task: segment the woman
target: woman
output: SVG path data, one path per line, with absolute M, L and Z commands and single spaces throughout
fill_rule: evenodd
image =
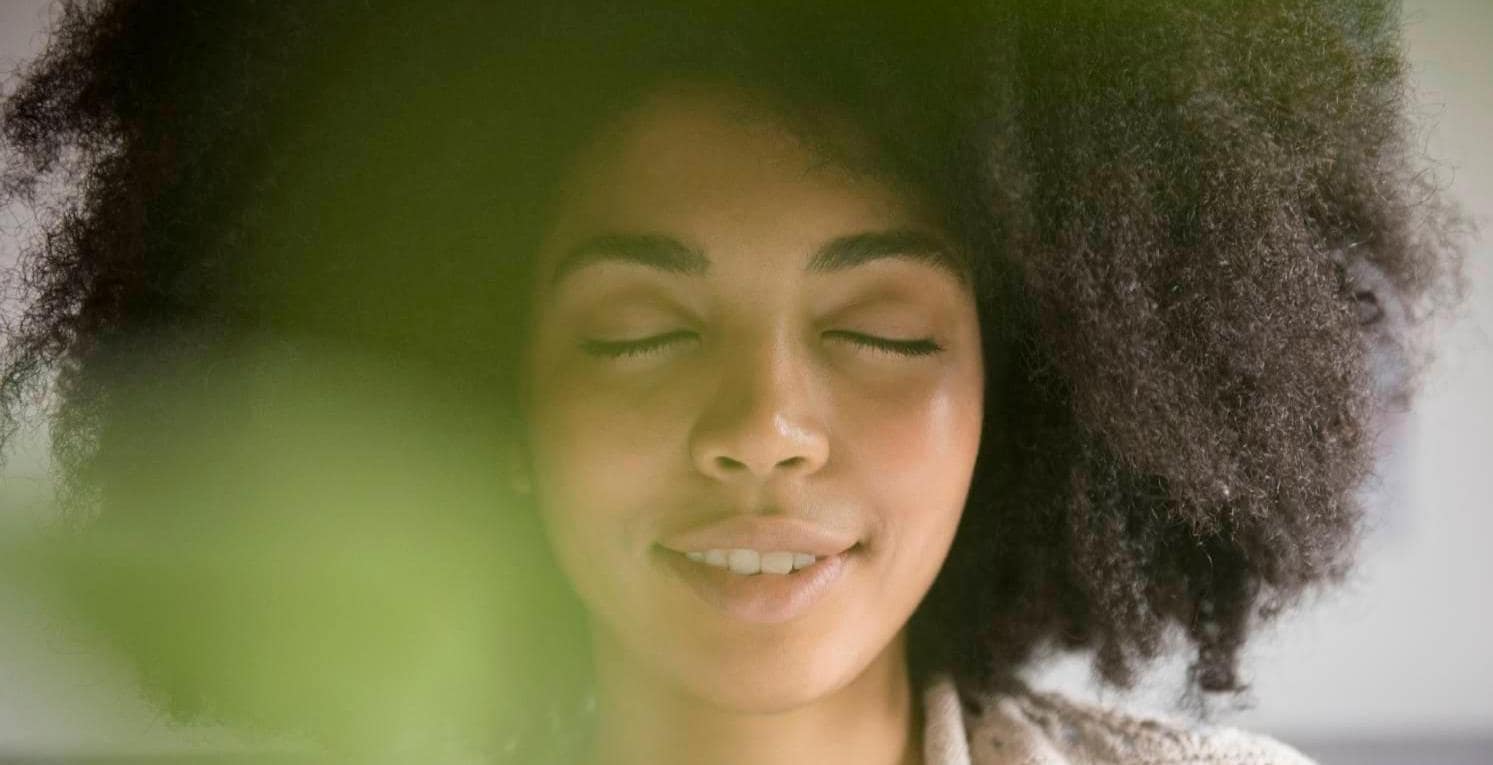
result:
M 1435 207 L 1406 150 L 1399 104 L 1404 85 L 1391 3 L 1278 1 L 1269 3 L 982 3 L 917 10 L 656 4 L 624 11 L 564 4 L 539 11 L 460 2 L 413 9 L 120 2 L 66 5 L 49 49 L 6 103 L 7 190 L 34 199 L 54 173 L 71 169 L 80 186 L 28 257 L 32 302 L 8 349 L 5 399 L 11 423 L 27 388 L 58 369 L 55 438 L 77 524 L 57 559 L 86 613 L 137 658 L 157 699 L 183 719 L 223 719 L 373 752 L 474 753 L 525 762 L 1302 762 L 1300 754 L 1261 736 L 1144 720 L 1027 689 L 1018 672 L 1046 649 L 1089 649 L 1104 680 L 1122 686 L 1176 634 L 1195 655 L 1189 683 L 1208 694 L 1242 690 L 1236 659 L 1258 622 L 1347 569 L 1374 424 L 1369 300 L 1420 305 L 1456 272 Z M 1364 292 L 1365 272 L 1395 294 Z

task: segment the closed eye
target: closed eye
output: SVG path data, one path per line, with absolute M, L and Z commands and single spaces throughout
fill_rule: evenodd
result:
M 588 354 L 599 357 L 615 359 L 644 356 L 660 352 L 672 345 L 696 339 L 695 333 L 681 330 L 633 340 L 608 340 L 586 339 L 579 343 L 582 350 Z
M 843 330 L 834 330 L 824 333 L 828 336 L 842 338 L 856 345 L 880 352 L 909 357 L 927 356 L 944 351 L 943 347 L 930 338 L 910 339 L 894 339 Z
M 640 357 L 658 353 L 674 345 L 698 339 L 694 332 L 682 330 L 633 340 L 612 340 L 584 339 L 579 344 L 582 350 L 592 356 L 613 359 Z M 931 338 L 907 339 L 893 339 L 844 330 L 833 330 L 825 333 L 826 336 L 842 339 L 860 347 L 883 353 L 906 357 L 927 356 L 941 352 L 945 349 Z

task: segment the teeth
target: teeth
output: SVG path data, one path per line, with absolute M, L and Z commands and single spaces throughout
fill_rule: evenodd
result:
M 759 573 L 761 569 L 761 554 L 755 550 L 745 549 L 733 549 L 728 552 L 729 569 L 735 574 L 750 575 Z
M 786 574 L 792 572 L 794 553 L 776 551 L 762 554 L 760 560 L 760 568 L 763 573 L 780 574 Z
M 753 575 L 761 573 L 784 575 L 811 565 L 817 561 L 817 557 L 811 554 L 797 552 L 783 551 L 760 552 L 756 550 L 738 548 L 734 549 L 714 549 L 703 551 L 691 551 L 684 553 L 689 560 L 720 568 L 724 568 L 741 575 Z

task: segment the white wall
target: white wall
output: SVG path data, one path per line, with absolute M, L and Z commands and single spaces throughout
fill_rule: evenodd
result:
M 1493 3 L 1486 0 L 1420 0 L 1407 3 L 1408 37 L 1424 112 L 1433 124 L 1425 150 L 1447 168 L 1451 190 L 1484 229 L 1468 253 L 1472 290 L 1462 318 L 1441 330 L 1443 352 L 1414 415 L 1403 463 L 1407 480 L 1389 493 L 1402 502 L 1384 509 L 1384 527 L 1368 539 L 1356 581 L 1285 620 L 1252 649 L 1246 669 L 1253 678 L 1256 709 L 1223 719 L 1293 739 L 1448 737 L 1493 739 L 1493 553 L 1493 331 L 1493 155 L 1486 148 L 1493 131 Z M 85 648 L 52 626 L 43 610 L 0 581 L 0 756 L 30 752 L 135 750 L 224 740 L 210 733 L 190 736 L 168 729 L 158 714 L 136 703 L 129 674 L 97 649 Z M 16 533 L 33 524 L 45 489 L 46 469 L 37 432 L 0 479 L 0 535 Z M 0 0 L 0 73 L 39 50 L 46 0 Z M 1176 661 L 1149 676 L 1132 702 L 1164 709 L 1183 665 Z M 9 264 L 27 222 L 18 209 L 0 210 L 0 264 Z M 1090 696 L 1083 665 L 1067 660 L 1042 673 L 1043 682 Z

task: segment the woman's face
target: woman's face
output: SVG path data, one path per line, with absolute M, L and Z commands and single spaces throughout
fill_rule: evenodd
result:
M 940 228 L 914 201 L 878 181 L 846 172 L 807 150 L 790 132 L 737 95 L 681 86 L 658 91 L 592 143 L 576 161 L 538 262 L 532 338 L 526 363 L 528 445 L 536 498 L 558 560 L 590 613 L 593 636 L 626 655 L 633 667 L 709 703 L 752 711 L 790 708 L 844 687 L 893 643 L 946 557 L 965 500 L 979 443 L 984 373 L 975 301 Z

